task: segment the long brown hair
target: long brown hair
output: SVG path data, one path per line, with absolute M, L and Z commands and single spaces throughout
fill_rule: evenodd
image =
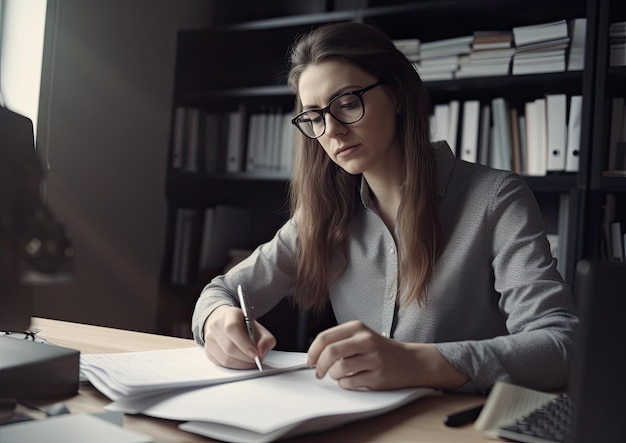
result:
M 298 88 L 299 77 L 306 67 L 332 57 L 346 60 L 383 81 L 398 96 L 397 138 L 400 142 L 403 167 L 401 171 L 402 197 L 397 216 L 400 270 L 399 289 L 409 300 L 426 301 L 426 289 L 438 255 L 440 232 L 435 200 L 435 173 L 434 154 L 429 141 L 429 100 L 421 80 L 413 66 L 386 35 L 371 26 L 361 23 L 348 22 L 324 25 L 298 38 L 291 49 L 288 83 L 296 94 L 295 113 L 302 111 Z M 338 263 L 337 254 L 347 257 L 347 237 L 355 205 L 360 204 L 359 189 L 361 177 L 348 174 L 331 160 L 316 140 L 309 139 L 297 131 L 296 152 L 290 190 L 290 207 L 297 223 L 298 247 L 296 264 L 295 301 L 304 309 L 321 309 L 327 304 L 329 287 L 343 270 L 332 267 Z

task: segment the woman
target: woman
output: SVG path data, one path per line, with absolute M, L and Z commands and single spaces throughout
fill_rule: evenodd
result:
M 381 32 L 361 23 L 327 24 L 300 38 L 292 48 L 289 82 L 296 94 L 297 152 L 291 184 L 291 218 L 269 242 L 257 248 L 248 259 L 204 287 L 193 315 L 193 334 L 212 362 L 232 368 L 252 368 L 256 354 L 262 358 L 275 344 L 274 336 L 260 324 L 256 324 L 258 346 L 248 338 L 236 297 L 237 284 L 246 285 L 257 315 L 262 315 L 288 295 L 303 309 L 320 309 L 330 302 L 338 324 L 317 335 L 308 351 L 308 364 L 316 367 L 317 377 L 332 376 L 342 388 L 378 390 L 422 386 L 483 393 L 500 380 L 539 389 L 564 387 L 573 346 L 572 338 L 577 319 L 573 312 L 570 291 L 556 270 L 534 195 L 518 175 L 456 160 L 446 143 L 429 143 L 429 105 L 424 87 L 412 65 Z

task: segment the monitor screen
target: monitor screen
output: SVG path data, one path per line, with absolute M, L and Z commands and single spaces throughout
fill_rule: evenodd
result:
M 583 260 L 578 263 L 576 272 L 575 293 L 581 321 L 578 339 L 578 354 L 572 376 L 572 393 L 575 403 L 574 422 L 571 443 L 623 441 L 624 431 L 622 422 L 626 389 L 624 379 L 626 372 L 626 357 L 624 353 L 626 338 L 626 264 L 617 262 Z
M 32 289 L 22 284 L 20 280 L 22 233 L 24 226 L 24 218 L 33 206 L 40 205 L 39 192 L 42 170 L 35 150 L 33 127 L 31 120 L 0 106 L 0 331 L 25 331 L 29 326 L 32 313 Z

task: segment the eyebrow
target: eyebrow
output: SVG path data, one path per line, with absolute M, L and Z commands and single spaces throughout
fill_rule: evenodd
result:
M 328 103 L 338 96 L 351 91 L 346 90 L 353 89 L 357 90 L 364 87 L 363 86 L 355 85 L 347 85 L 340 88 L 333 92 L 327 102 Z M 310 105 L 303 105 L 301 110 L 305 111 L 317 109 L 322 109 L 324 106 Z

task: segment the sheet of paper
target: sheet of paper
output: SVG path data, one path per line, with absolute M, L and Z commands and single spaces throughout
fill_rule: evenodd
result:
M 175 388 L 182 388 L 215 384 L 236 380 L 266 376 L 287 370 L 306 368 L 306 353 L 272 351 L 263 359 L 264 371 L 260 373 L 257 369 L 245 370 L 237 370 L 225 368 L 215 365 L 209 361 L 200 346 L 187 348 L 138 352 L 103 354 L 81 354 L 81 374 L 89 380 L 99 390 L 113 400 L 129 396 L 152 394 Z
M 321 380 L 316 379 L 313 369 L 309 369 L 272 376 L 218 385 L 165 396 L 158 401 L 147 406 L 141 413 L 154 417 L 185 421 L 207 422 L 244 429 L 255 433 L 266 434 L 296 425 L 313 419 L 317 420 L 317 426 L 334 426 L 338 422 L 352 421 L 373 414 L 378 414 L 433 392 L 433 389 L 415 388 L 390 391 L 348 390 L 340 388 L 335 381 L 327 377 Z M 114 402 L 106 409 L 123 410 L 123 402 Z
M 556 394 L 552 394 L 526 388 L 502 382 L 497 382 L 490 393 L 480 414 L 474 425 L 475 428 L 492 437 L 496 437 L 496 429 L 500 426 L 508 424 L 525 415 L 529 412 L 546 403 L 556 397 Z
M 24 422 L 0 427 L 0 442 L 23 443 L 43 442 L 54 443 L 83 443 L 87 441 L 91 443 L 150 443 L 154 441 L 152 437 L 144 434 L 122 428 L 102 419 L 86 414 L 66 414 L 43 419 Z

